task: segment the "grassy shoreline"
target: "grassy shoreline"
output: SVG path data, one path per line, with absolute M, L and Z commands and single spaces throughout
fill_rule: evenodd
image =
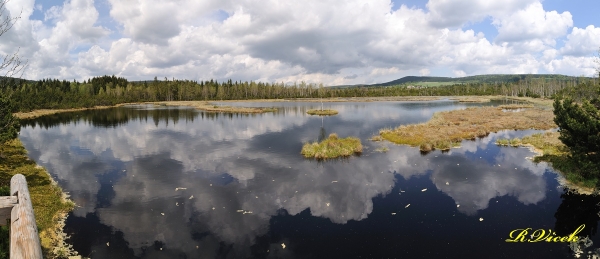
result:
M 565 186 L 582 194 L 593 194 L 598 183 L 598 179 L 586 179 L 576 173 L 579 168 L 569 157 L 570 154 L 567 147 L 559 140 L 560 133 L 547 131 L 543 133 L 538 133 L 527 136 L 520 139 L 516 138 L 510 140 L 504 139 L 498 139 L 496 144 L 501 146 L 526 147 L 536 154 L 531 158 L 535 162 L 547 162 L 551 164 L 554 170 L 560 173 L 564 178 L 560 185 Z M 507 146 L 506 142 L 510 142 Z
M 74 203 L 70 201 L 46 170 L 27 157 L 27 152 L 21 141 L 17 138 L 6 143 L 0 147 L 0 150 L 4 157 L 0 159 L 0 186 L 10 186 L 10 180 L 13 175 L 18 174 L 22 174 L 26 177 L 36 220 L 43 252 L 45 258 L 59 258 L 76 254 L 65 242 L 66 235 L 63 231 L 64 221 L 68 212 L 74 208 Z
M 114 106 L 98 106 L 87 108 L 82 108 L 60 109 L 44 109 L 36 110 L 29 112 L 19 112 L 12 114 L 15 116 L 20 119 L 34 119 L 42 116 L 56 114 L 58 113 L 71 112 L 88 110 L 101 109 L 105 109 L 109 108 L 118 107 L 127 104 L 118 104 Z
M 221 102 L 314 102 L 363 102 L 386 101 L 431 101 L 447 99 L 454 100 L 460 102 L 488 102 L 492 100 L 512 100 L 532 103 L 541 107 L 548 108 L 552 108 L 552 100 L 526 97 L 492 96 L 392 96 L 388 97 L 361 97 L 327 98 L 303 98 L 281 99 L 258 99 L 242 100 L 200 101 L 172 101 L 150 102 L 123 103 L 110 106 L 98 106 L 87 108 L 57 109 L 42 109 L 29 112 L 18 112 L 13 114 L 21 119 L 31 119 L 47 115 L 65 112 L 70 112 L 97 109 L 103 109 L 135 104 L 153 104 L 175 106 L 189 106 L 210 112 L 241 113 L 255 113 L 272 112 L 274 108 L 252 108 L 244 107 L 216 106 L 212 103 Z

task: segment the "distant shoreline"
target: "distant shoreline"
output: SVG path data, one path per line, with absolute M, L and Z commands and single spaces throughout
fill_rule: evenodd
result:
M 164 101 L 146 102 L 122 103 L 111 106 L 98 106 L 86 108 L 56 109 L 42 109 L 29 112 L 20 112 L 13 114 L 20 119 L 32 119 L 47 115 L 57 114 L 58 113 L 110 108 L 138 104 L 162 104 L 170 106 L 191 106 L 209 112 L 238 113 L 257 113 L 272 112 L 273 110 L 269 108 L 243 107 L 226 107 L 215 105 L 213 103 L 242 102 L 364 102 L 387 101 L 433 101 L 447 99 L 468 103 L 484 103 L 493 100 L 511 100 L 528 102 L 546 107 L 552 107 L 552 100 L 526 97 L 492 96 L 394 96 L 390 97 L 356 97 L 322 98 L 301 98 L 279 99 L 258 99 L 236 100 L 221 100 L 199 101 Z

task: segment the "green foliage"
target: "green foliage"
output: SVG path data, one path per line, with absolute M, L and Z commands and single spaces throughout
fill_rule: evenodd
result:
M 0 145 L 4 144 L 4 143 L 17 137 L 20 130 L 20 126 L 18 118 L 13 115 L 14 107 L 10 99 L 4 96 L 0 96 Z
M 560 127 L 560 135 L 559 139 L 568 147 L 573 155 L 591 159 L 595 161 L 600 161 L 600 113 L 596 107 L 586 100 L 581 105 L 576 103 L 570 99 L 566 99 L 563 101 L 556 99 L 554 103 L 555 123 Z M 598 103 L 597 99 L 592 102 Z
M 577 180 L 597 183 L 600 176 L 600 101 L 597 96 L 600 91 L 600 86 L 586 83 L 565 91 L 563 96 L 557 96 L 554 102 L 555 123 L 559 126 L 560 135 L 559 139 L 566 145 L 571 153 L 565 161 L 560 161 L 563 167 L 568 170 L 574 170 Z M 581 100 L 580 104 L 574 100 Z

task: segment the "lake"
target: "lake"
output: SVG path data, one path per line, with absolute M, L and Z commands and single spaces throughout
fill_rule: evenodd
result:
M 600 242 L 597 235 L 599 198 L 571 193 L 559 186 L 557 174 L 545 163 L 535 164 L 528 158 L 534 154 L 526 148 L 498 147 L 494 143 L 497 138 L 518 137 L 538 131 L 502 131 L 474 141 L 463 141 L 462 146 L 446 152 L 434 151 L 423 155 L 417 148 L 367 140 L 382 128 L 425 122 L 436 112 L 481 105 L 442 100 L 426 102 L 365 102 L 325 103 L 324 107 L 340 111 L 337 116 L 323 117 L 306 115 L 308 109 L 322 107 L 319 102 L 238 103 L 234 105 L 278 107 L 278 112 L 249 115 L 207 113 L 190 108 L 141 105 L 58 114 L 23 122 L 20 138 L 28 151 L 29 157 L 45 168 L 77 205 L 66 221 L 65 232 L 71 236 L 70 242 L 81 255 L 93 258 L 573 258 L 574 254 L 568 243 L 553 242 L 511 243 L 505 241 L 513 230 L 530 228 L 556 232 L 555 236 L 567 236 L 584 223 L 585 227 L 577 236 L 592 238 L 583 252 L 595 250 Z M 341 137 L 355 136 L 361 139 L 364 148 L 361 156 L 325 161 L 306 159 L 299 154 L 303 144 L 321 139 L 335 132 Z M 387 152 L 375 151 L 385 145 Z M 484 105 L 499 105 L 503 102 L 492 102 Z

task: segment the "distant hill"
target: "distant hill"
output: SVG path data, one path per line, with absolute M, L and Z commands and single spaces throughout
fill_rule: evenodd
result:
M 11 77 L 0 76 L 0 82 L 4 82 L 6 80 L 16 82 L 25 81 L 29 83 L 33 83 L 37 81 L 33 80 L 30 80 L 17 78 Z
M 340 88 L 357 87 L 361 86 L 368 87 L 395 86 L 397 85 L 436 86 L 472 83 L 486 83 L 490 84 L 499 83 L 511 83 L 528 78 L 535 79 L 541 79 L 563 81 L 568 81 L 581 79 L 581 77 L 577 77 L 554 74 L 490 74 L 486 75 L 479 75 L 453 78 L 449 77 L 414 76 L 408 76 L 385 83 L 373 84 L 368 85 L 366 84 L 348 85 L 332 86 L 334 88 Z

